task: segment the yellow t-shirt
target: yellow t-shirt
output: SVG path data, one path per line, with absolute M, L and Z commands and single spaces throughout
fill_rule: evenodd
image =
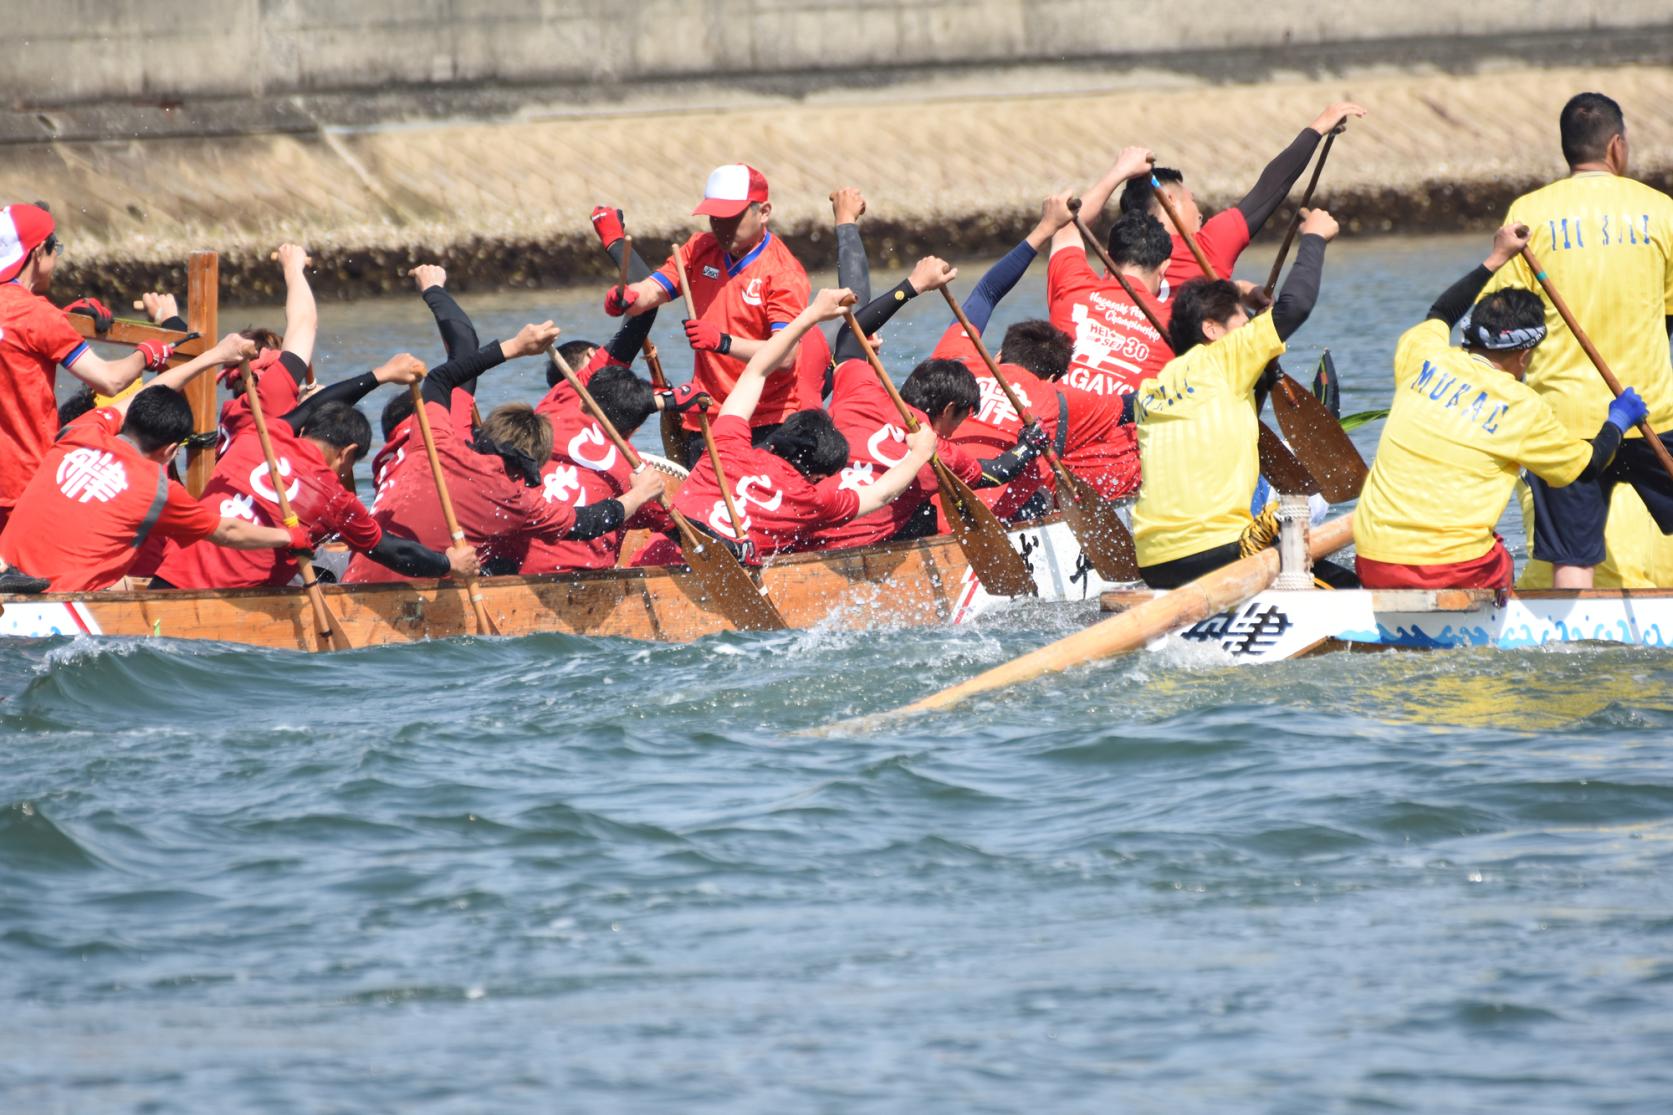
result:
M 1641 183 L 1602 172 L 1586 172 L 1553 183 L 1515 200 L 1506 220 L 1530 226 L 1530 248 L 1622 386 L 1633 386 L 1649 406 L 1649 421 L 1658 431 L 1673 423 L 1673 381 L 1665 319 L 1673 312 L 1673 198 Z M 1534 351 L 1526 382 L 1542 394 L 1572 435 L 1591 437 L 1603 421 L 1612 396 L 1581 347 L 1552 306 L 1546 302 L 1547 339 Z M 1494 274 L 1484 293 L 1518 285 L 1545 296 L 1520 256 Z
M 1199 345 L 1166 364 L 1155 379 L 1143 383 L 1136 394 L 1135 414 L 1143 480 L 1133 511 L 1133 532 L 1140 566 L 1157 565 L 1236 541 L 1251 521 L 1249 505 L 1259 474 L 1257 421 L 1252 403 L 1253 386 L 1268 363 L 1286 350 L 1267 312 L 1212 343 Z
M 1568 433 L 1539 394 L 1504 371 L 1450 343 L 1450 328 L 1440 320 L 1428 320 L 1403 333 L 1394 352 L 1395 390 L 1388 419 L 1355 514 L 1355 542 L 1358 554 L 1377 561 L 1423 565 L 1468 561 L 1482 557 L 1493 545 L 1493 530 L 1511 495 L 1519 471 L 1525 467 L 1557 487 L 1573 482 L 1591 460 L 1591 445 Z

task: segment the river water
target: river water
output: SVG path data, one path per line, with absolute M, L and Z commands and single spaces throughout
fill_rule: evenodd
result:
M 870 735 L 796 736 L 795 731 L 907 701 L 1082 626 L 1087 608 L 1026 603 L 967 629 L 726 635 L 683 647 L 561 637 L 455 641 L 317 657 L 204 644 L 58 640 L 0 645 L 0 1110 L 55 1112 L 673 1111 L 1666 1112 L 1673 1089 L 1673 676 L 1660 653 L 1620 649 L 1335 656 L 1244 670 L 1175 643 Z M 1476 237 L 1334 247 L 1320 309 L 1294 345 L 1293 372 L 1328 342 L 1348 383 L 1345 410 L 1387 405 L 1392 341 L 1486 246 Z M 398 348 L 437 351 L 417 298 L 324 307 L 324 377 L 360 370 Z M 605 326 L 591 291 L 461 297 L 489 338 L 546 315 L 596 338 Z M 925 298 L 889 331 L 885 355 L 903 371 L 934 343 L 945 309 Z M 525 361 L 484 381 L 485 404 L 534 394 L 537 366 Z M 998 324 L 1041 309 L 1038 269 L 999 311 Z M 670 320 L 657 327 L 666 354 L 681 352 Z

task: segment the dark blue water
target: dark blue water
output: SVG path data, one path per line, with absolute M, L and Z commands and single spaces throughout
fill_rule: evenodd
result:
M 1673 1088 L 1673 675 L 1663 654 L 1632 649 L 1343 655 L 1241 670 L 1178 643 L 868 735 L 802 736 L 797 731 L 910 700 L 1081 626 L 1089 610 L 1029 603 L 961 629 L 728 635 L 681 647 L 559 637 L 447 642 L 318 656 L 155 641 L 13 641 L 0 652 L 0 1112 L 722 1111 L 727 1112 L 1666 1112 Z M 1350 410 L 1385 400 L 1391 339 L 1477 254 L 1476 244 L 1444 240 L 1347 253 L 1318 320 L 1356 384 Z M 327 308 L 326 343 L 343 372 L 395 346 L 434 350 L 418 302 Z M 488 336 L 528 318 L 533 295 L 480 300 Z M 940 331 L 926 312 L 888 339 L 902 363 Z M 515 366 L 484 393 L 490 403 L 530 389 L 535 371 Z

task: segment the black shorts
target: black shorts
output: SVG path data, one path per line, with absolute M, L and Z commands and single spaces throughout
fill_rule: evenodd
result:
M 1625 438 L 1613 461 L 1599 477 L 1556 488 L 1531 473 L 1526 474 L 1535 510 L 1531 556 L 1556 565 L 1592 567 L 1602 564 L 1606 555 L 1604 530 L 1615 484 L 1628 482 L 1640 496 L 1663 534 L 1673 534 L 1673 481 L 1643 437 Z M 1673 434 L 1661 435 L 1664 446 Z

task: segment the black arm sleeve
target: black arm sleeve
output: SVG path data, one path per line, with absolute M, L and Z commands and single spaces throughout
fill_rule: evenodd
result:
M 1606 421 L 1591 442 L 1592 448 L 1592 458 L 1574 482 L 1590 481 L 1598 477 L 1612 462 L 1624 436 L 1621 430 L 1611 422 Z
M 1302 130 L 1296 138 L 1265 167 L 1254 186 L 1236 205 L 1243 214 L 1251 236 L 1255 235 L 1286 198 L 1290 190 L 1306 168 L 1317 145 L 1322 137 L 1310 127 Z
M 651 272 L 635 248 L 630 259 L 628 270 L 628 279 L 630 283 L 638 282 L 649 276 Z M 615 267 L 619 270 L 621 263 L 621 257 L 625 241 L 619 238 L 606 249 Z
M 867 336 L 875 334 L 908 301 L 918 295 L 908 280 L 903 280 L 885 294 L 868 302 L 854 315 Z M 846 360 L 863 358 L 864 354 L 859 342 L 845 323 L 839 328 L 833 352 L 833 364 L 840 364 Z
M 190 328 L 186 320 L 182 318 L 178 315 L 174 315 L 159 323 L 159 328 L 183 332 L 187 332 Z
M 306 384 L 308 373 L 308 364 L 298 355 L 284 350 L 280 355 L 278 361 L 299 388 Z
M 1449 287 L 1434 301 L 1427 314 L 1427 318 L 1443 321 L 1449 328 L 1453 327 L 1470 308 L 1481 291 L 1493 274 L 1485 265 L 1477 265 L 1474 269 Z
M 612 532 L 620 528 L 625 521 L 625 508 L 618 499 L 609 499 L 600 502 L 586 505 L 577 509 L 575 523 L 565 537 L 574 540 L 590 540 Z
M 368 557 L 403 576 L 411 577 L 438 578 L 447 576 L 451 569 L 450 561 L 445 554 L 430 549 L 415 541 L 397 536 L 385 530 L 377 546 L 365 552 Z
M 974 489 L 979 489 L 999 486 L 1008 483 L 1017 477 L 1032 460 L 1024 460 L 1014 448 L 992 458 L 978 461 L 981 471 L 981 475 L 978 481 L 970 486 Z
M 342 403 L 352 406 L 379 385 L 374 372 L 367 372 L 324 387 L 281 418 L 295 430 L 300 428 L 317 409 L 329 403 Z
M 643 349 L 644 343 L 657 316 L 657 310 L 653 309 L 636 317 L 629 317 L 605 346 L 606 350 L 616 362 L 631 366 Z
M 430 370 L 423 380 L 422 390 L 424 401 L 450 405 L 453 389 L 465 386 L 486 371 L 506 361 L 500 341 L 494 341 L 462 357 L 450 360 L 444 364 Z
M 861 305 L 871 301 L 869 278 L 869 263 L 857 223 L 836 225 L 838 285 L 852 291 Z
M 1295 263 L 1272 310 L 1273 322 L 1279 338 L 1286 341 L 1307 319 L 1315 305 L 1319 292 L 1326 241 L 1316 234 L 1305 234 L 1300 237 Z
M 446 289 L 437 285 L 422 290 L 422 299 L 432 312 L 447 355 L 451 359 L 462 353 L 467 353 L 477 350 L 480 346 L 478 335 L 470 318 Z

